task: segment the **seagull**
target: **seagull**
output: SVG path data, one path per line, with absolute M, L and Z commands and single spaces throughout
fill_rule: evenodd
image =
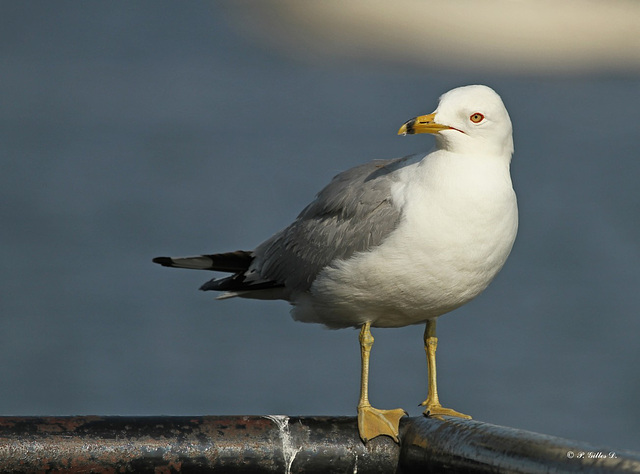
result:
M 436 136 L 433 151 L 389 160 L 377 160 L 354 167 L 337 175 L 298 216 L 291 224 L 250 251 L 238 251 L 179 258 L 159 257 L 152 260 L 163 266 L 224 272 L 231 274 L 207 281 L 200 289 L 223 292 L 217 299 L 235 298 L 282 299 L 292 303 L 292 317 L 297 321 L 319 323 L 331 328 L 360 327 L 361 369 L 360 399 L 357 407 L 359 436 L 365 442 L 383 434 L 399 441 L 399 421 L 406 413 L 403 409 L 382 410 L 371 407 L 368 394 L 369 362 L 373 341 L 370 327 L 391 328 L 425 323 L 424 345 L 427 356 L 428 396 L 423 403 L 425 416 L 472 418 L 442 405 L 438 398 L 436 375 L 436 318 L 469 302 L 486 288 L 504 265 L 516 237 L 518 222 L 517 203 L 510 176 L 510 165 L 513 149 L 511 120 L 500 96 L 485 85 L 469 85 L 451 90 L 442 95 L 435 112 L 408 120 L 398 131 L 399 135 L 427 133 Z

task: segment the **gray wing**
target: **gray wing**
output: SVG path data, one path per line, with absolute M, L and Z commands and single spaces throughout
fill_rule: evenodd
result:
M 269 282 L 275 285 L 283 286 L 289 291 L 307 291 L 319 272 L 334 260 L 347 259 L 355 253 L 368 250 L 379 245 L 397 227 L 402 213 L 391 201 L 391 186 L 397 179 L 397 171 L 407 164 L 413 156 L 390 160 L 378 160 L 358 166 L 337 175 L 299 215 L 292 224 L 257 247 L 253 253 L 254 259 L 245 274 L 245 284 L 254 285 Z

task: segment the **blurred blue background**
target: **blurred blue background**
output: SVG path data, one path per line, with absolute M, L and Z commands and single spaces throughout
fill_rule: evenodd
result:
M 589 441 L 619 449 L 640 449 L 640 344 L 640 222 L 639 73 L 617 69 L 532 73 L 450 65 L 376 59 L 331 61 L 330 55 L 305 59 L 246 31 L 261 19 L 226 2 L 3 2 L 0 17 L 0 220 L 0 415 L 138 415 L 217 414 L 355 415 L 359 382 L 359 351 L 356 330 L 332 331 L 290 320 L 287 303 L 235 300 L 215 301 L 213 294 L 196 291 L 212 274 L 160 268 L 150 262 L 157 255 L 185 255 L 252 248 L 288 223 L 337 172 L 375 158 L 391 158 L 432 148 L 432 137 L 397 137 L 396 130 L 407 118 L 434 111 L 439 94 L 457 86 L 485 82 L 501 94 L 514 122 L 516 151 L 511 168 L 520 206 L 520 234 L 505 268 L 485 293 L 468 305 L 440 319 L 438 356 L 440 393 L 443 403 L 487 422 Z M 426 393 L 426 370 L 421 325 L 399 329 L 375 330 L 370 393 L 372 404 L 381 408 L 403 407 L 416 417 Z

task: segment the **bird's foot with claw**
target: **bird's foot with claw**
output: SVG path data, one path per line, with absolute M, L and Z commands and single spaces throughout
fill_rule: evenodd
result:
M 427 407 L 423 413 L 426 416 L 441 419 L 441 416 L 447 416 L 456 417 L 464 419 L 472 419 L 470 415 L 463 414 L 452 409 L 446 408 L 441 406 L 440 403 L 435 403 L 431 402 L 427 399 L 419 405 Z
M 391 437 L 395 442 L 399 442 L 399 422 L 402 417 L 408 414 L 402 409 L 382 410 L 374 408 L 368 405 L 358 407 L 358 428 L 361 439 L 366 442 L 378 436 L 383 435 Z

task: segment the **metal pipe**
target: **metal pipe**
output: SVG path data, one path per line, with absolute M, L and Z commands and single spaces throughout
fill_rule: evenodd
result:
M 402 474 L 433 472 L 443 473 L 450 472 L 488 473 L 505 472 L 531 473 L 550 472 L 596 472 L 601 473 L 640 472 L 640 453 L 595 446 L 591 444 L 477 421 L 454 418 L 439 419 L 419 417 L 410 420 L 402 434 L 400 465 Z
M 255 416 L 141 417 L 112 417 L 81 416 L 77 417 L 0 417 L 0 472 L 51 472 L 68 470 L 78 472 L 203 472 L 211 471 L 230 473 L 277 473 L 294 472 L 327 473 L 337 472 L 380 473 L 395 472 L 398 464 L 399 446 L 388 437 L 381 437 L 364 445 L 358 435 L 356 419 L 351 417 L 317 417 Z
M 359 438 L 356 417 L 218 416 L 176 417 L 115 417 L 80 416 L 76 417 L 0 417 L 0 472 L 57 472 L 64 471 L 87 472 L 189 472 L 338 473 L 351 472 L 364 473 L 485 472 L 581 472 L 587 470 L 601 472 L 640 472 L 640 453 L 616 451 L 583 443 L 475 421 L 447 418 L 443 420 L 421 417 L 401 419 L 400 446 L 385 435 L 363 444 Z

